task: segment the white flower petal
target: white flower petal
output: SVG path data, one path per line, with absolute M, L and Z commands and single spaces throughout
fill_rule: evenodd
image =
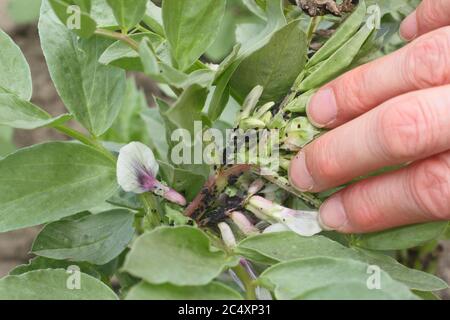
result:
M 218 227 L 221 233 L 222 238 L 225 244 L 228 248 L 235 248 L 237 244 L 236 241 L 235 237 L 230 227 L 227 223 L 223 222 L 222 222 L 218 224 Z
M 266 228 L 263 232 L 264 234 L 269 233 L 275 233 L 279 232 L 290 231 L 290 229 L 285 225 L 281 223 L 276 223 Z
M 139 179 L 141 173 L 149 174 L 155 177 L 159 170 L 159 166 L 151 149 L 139 142 L 133 142 L 120 149 L 117 165 L 117 181 L 124 191 L 140 194 L 146 191 L 142 186 Z
M 322 229 L 319 223 L 318 216 L 317 212 L 302 211 L 298 211 L 286 209 L 279 214 L 280 222 L 287 226 L 291 230 L 300 235 L 308 237 L 320 233 Z

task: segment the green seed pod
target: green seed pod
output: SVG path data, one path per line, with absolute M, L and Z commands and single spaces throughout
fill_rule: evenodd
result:
M 263 117 L 259 118 L 267 125 L 269 125 L 273 117 L 273 116 L 269 110 L 268 112 L 265 112 L 267 113 L 263 115 Z
M 296 98 L 292 101 L 285 107 L 285 111 L 295 113 L 304 113 L 306 112 L 306 108 L 312 96 L 316 91 L 317 90 L 311 90 L 307 92 Z
M 306 68 L 310 68 L 318 63 L 327 59 L 352 37 L 357 31 L 360 27 L 365 18 L 366 12 L 366 4 L 362 0 L 358 7 L 345 21 L 337 30 L 334 34 L 323 46 L 309 61 L 306 66 Z
M 266 127 L 266 123 L 263 121 L 259 119 L 251 117 L 252 118 L 246 118 L 240 121 L 239 126 L 240 128 L 244 130 L 253 129 L 261 129 Z
M 263 117 L 268 111 L 270 111 L 275 104 L 275 102 L 269 102 L 258 108 L 258 110 L 254 113 L 254 117 L 259 118 Z
M 248 95 L 245 100 L 243 104 L 243 111 L 241 112 L 240 119 L 244 119 L 250 116 L 250 115 L 256 107 L 258 102 L 262 95 L 264 88 L 261 86 L 256 86 Z

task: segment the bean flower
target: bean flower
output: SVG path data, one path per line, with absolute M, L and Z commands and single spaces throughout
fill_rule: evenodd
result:
M 318 213 L 314 211 L 305 211 L 289 209 L 259 196 L 255 196 L 250 198 L 246 206 L 246 209 L 252 212 L 260 219 L 270 222 L 272 225 L 268 231 L 277 231 L 290 230 L 302 236 L 312 236 L 323 231 L 318 219 Z
M 151 149 L 145 145 L 139 142 L 133 142 L 120 149 L 117 165 L 117 179 L 118 183 L 124 191 L 138 194 L 142 194 L 146 192 L 151 192 L 181 206 L 186 206 L 186 199 L 180 194 L 159 181 L 156 177 L 159 171 L 159 165 Z

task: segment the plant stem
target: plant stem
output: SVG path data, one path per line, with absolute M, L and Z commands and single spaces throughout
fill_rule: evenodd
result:
M 232 269 L 243 283 L 246 291 L 246 299 L 249 300 L 257 300 L 256 293 L 255 291 L 256 287 L 254 281 L 250 276 L 244 267 L 240 264 L 239 265 L 233 268 Z
M 115 163 L 116 161 L 115 157 L 98 142 L 94 140 L 80 132 L 69 127 L 62 125 L 57 125 L 53 127 L 53 128 L 70 137 L 74 139 L 79 141 L 84 144 L 92 147 L 96 149 L 102 153 L 109 159 L 113 162 Z
M 139 45 L 136 41 L 131 38 L 126 34 L 116 32 L 104 29 L 97 29 L 95 32 L 96 35 L 99 35 L 108 38 L 122 41 L 128 45 L 134 50 L 138 52 L 139 50 Z
M 140 199 L 144 207 L 144 208 L 146 215 L 147 221 L 149 222 L 150 226 L 152 229 L 157 227 L 161 225 L 161 217 L 159 211 L 159 206 L 156 199 L 154 195 L 150 193 L 145 193 L 140 196 Z
M 310 44 L 313 38 L 315 32 L 322 19 L 322 17 L 321 16 L 317 16 L 312 18 L 310 24 L 308 28 L 307 34 L 307 38 L 308 44 Z

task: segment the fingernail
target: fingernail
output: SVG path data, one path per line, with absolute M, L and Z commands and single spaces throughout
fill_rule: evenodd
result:
M 301 152 L 291 161 L 290 174 L 289 173 L 291 184 L 298 189 L 303 192 L 310 191 L 314 188 L 314 181 L 307 167 L 305 153 Z
M 414 12 L 408 16 L 402 23 L 400 29 L 400 36 L 406 41 L 410 41 L 416 38 L 418 34 L 418 29 L 417 16 L 416 12 Z
M 346 225 L 348 221 L 347 219 L 347 215 L 344 208 L 341 197 L 339 195 L 333 197 L 324 203 L 320 209 L 319 214 L 319 221 L 322 226 L 325 230 L 335 230 L 339 231 Z
M 320 90 L 312 97 L 310 102 L 307 107 L 307 112 L 310 119 L 312 123 L 319 127 L 324 127 L 331 124 L 336 120 L 338 111 L 337 107 L 336 98 L 333 89 L 329 88 L 325 88 Z

